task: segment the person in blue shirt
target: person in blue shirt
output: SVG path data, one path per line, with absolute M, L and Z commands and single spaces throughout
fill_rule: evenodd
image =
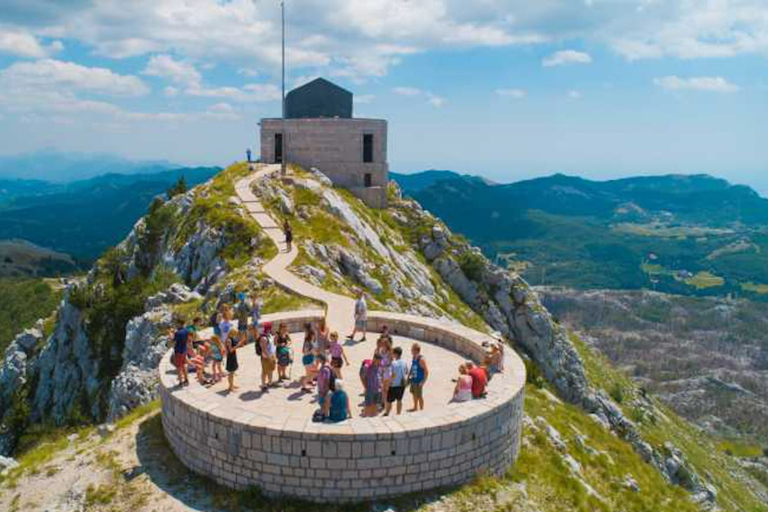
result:
M 324 417 L 331 422 L 339 422 L 351 418 L 351 409 L 348 395 L 344 389 L 344 384 L 343 380 L 339 379 L 335 381 L 335 389 L 330 396 L 330 399 L 324 401 L 323 407 Z
M 177 319 L 177 327 L 175 331 L 171 331 L 171 338 L 174 348 L 174 355 L 173 360 L 178 372 L 178 376 L 179 386 L 185 386 L 189 384 L 188 378 L 187 365 L 188 347 L 190 340 L 190 334 L 185 325 L 184 319 Z

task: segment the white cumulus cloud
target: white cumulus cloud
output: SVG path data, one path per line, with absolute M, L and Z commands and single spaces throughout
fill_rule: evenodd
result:
M 592 57 L 587 53 L 574 50 L 562 50 L 546 57 L 542 60 L 542 65 L 545 67 L 552 67 L 573 64 L 588 64 L 592 62 Z
M 201 81 L 202 77 L 198 70 L 190 63 L 176 60 L 169 55 L 162 54 L 154 56 L 150 58 L 143 72 L 145 75 L 161 77 L 179 85 L 183 85 L 189 87 L 198 85 Z
M 50 45 L 46 46 L 41 43 L 37 37 L 30 33 L 25 31 L 4 29 L 0 28 L 0 53 L 5 53 L 21 57 L 34 58 L 41 58 L 60 51 L 63 49 L 63 44 L 59 41 L 54 41 Z
M 730 82 L 722 77 L 695 77 L 683 78 L 673 75 L 653 79 L 654 84 L 664 89 L 673 91 L 690 90 L 724 93 L 734 93 L 740 90 L 739 86 Z
M 120 75 L 107 68 L 85 66 L 71 62 L 49 59 L 43 59 L 32 62 L 17 62 L 0 71 L 0 85 L 9 89 L 31 89 L 35 90 L 60 89 L 118 96 L 140 96 L 148 93 L 149 89 L 138 77 L 130 75 Z

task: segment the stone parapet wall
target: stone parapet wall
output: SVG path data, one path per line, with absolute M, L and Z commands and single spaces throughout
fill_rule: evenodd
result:
M 300 422 L 280 421 L 269 411 L 258 410 L 258 401 L 247 407 L 222 407 L 206 399 L 207 389 L 195 386 L 181 388 L 175 387 L 175 374 L 166 357 L 160 367 L 163 424 L 168 441 L 181 461 L 194 471 L 232 488 L 258 487 L 268 496 L 284 495 L 319 502 L 352 502 L 389 497 L 464 483 L 479 473 L 502 474 L 515 462 L 519 450 L 523 409 L 525 370 L 522 362 L 510 349 L 505 358 L 506 371 L 494 377 L 488 398 L 460 404 L 445 405 L 439 413 L 428 416 L 418 413 L 390 417 L 356 418 L 337 424 L 312 423 L 310 418 Z M 486 335 L 458 325 L 406 315 L 372 312 L 369 316 L 369 331 L 376 331 L 385 323 L 395 334 L 443 346 L 476 360 L 484 354 L 483 341 L 493 341 Z M 318 320 L 321 313 L 313 311 L 266 315 L 264 320 L 288 323 L 291 332 L 300 331 L 304 322 Z

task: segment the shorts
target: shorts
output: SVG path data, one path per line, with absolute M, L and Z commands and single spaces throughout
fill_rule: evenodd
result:
M 261 358 L 262 368 L 262 373 L 268 374 L 269 373 L 273 372 L 275 369 L 275 360 L 271 358 Z
M 415 399 L 421 399 L 423 395 L 423 383 L 411 383 L 410 386 L 410 391 L 414 398 Z
M 366 332 L 367 328 L 367 321 L 368 320 L 365 319 L 361 320 L 356 320 L 355 322 L 355 326 L 356 330 L 364 332 Z
M 389 388 L 388 392 L 387 401 L 391 403 L 402 400 L 405 390 L 405 386 L 395 386 Z
M 302 360 L 302 364 L 305 366 L 310 366 L 313 364 L 314 360 L 314 355 L 310 353 L 311 354 L 307 354 L 303 355 Z
M 337 368 L 341 368 L 343 364 L 343 361 L 341 357 L 332 357 L 331 360 L 331 366 Z
M 186 353 L 174 353 L 174 364 L 179 371 L 182 367 L 183 368 L 186 363 L 187 356 Z
M 365 393 L 364 406 L 370 406 L 377 405 L 380 401 L 381 396 L 380 392 L 371 390 L 366 390 Z

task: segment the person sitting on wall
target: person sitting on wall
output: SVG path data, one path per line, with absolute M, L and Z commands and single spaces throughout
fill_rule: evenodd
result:
M 461 364 L 458 368 L 459 373 L 454 390 L 453 401 L 458 402 L 465 402 L 471 400 L 473 396 L 472 391 L 473 379 L 469 374 L 465 364 Z
M 323 404 L 323 415 L 326 420 L 330 422 L 338 422 L 343 421 L 352 417 L 350 404 L 348 395 L 344 388 L 344 381 L 340 379 L 335 381 L 335 390 L 330 394 L 330 398 L 325 400 Z
M 472 398 L 482 398 L 486 396 L 486 390 L 488 379 L 486 371 L 469 360 L 465 365 L 468 374 L 472 379 Z

